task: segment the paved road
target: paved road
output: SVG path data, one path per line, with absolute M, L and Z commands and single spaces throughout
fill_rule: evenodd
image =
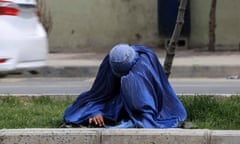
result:
M 11 78 L 7 79 L 0 79 L 0 95 L 13 95 L 17 94 L 22 95 L 60 95 L 77 95 L 82 92 L 89 89 L 94 79 L 92 78 Z M 177 94 L 231 94 L 240 94 L 240 79 L 233 80 L 227 79 L 170 79 L 170 82 L 175 90 Z
M 228 95 L 236 94 L 240 94 L 240 80 L 238 79 L 206 79 L 202 78 L 204 79 L 174 79 L 170 80 L 174 89 L 175 89 L 176 93 L 181 94 L 214 94 L 225 95 L 230 94 Z

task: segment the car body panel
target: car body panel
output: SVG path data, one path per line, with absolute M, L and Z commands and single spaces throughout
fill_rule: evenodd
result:
M 19 12 L 17 16 L 7 15 L 0 15 L 0 24 L 2 28 L 0 31 L 0 59 L 6 59 L 6 62 L 0 63 L 0 72 L 11 71 L 19 69 L 32 69 L 40 67 L 46 66 L 46 63 L 48 51 L 48 42 L 47 35 L 45 31 L 36 14 L 36 0 L 12 0 L 5 3 L 4 1 L 0 0 L 0 6 L 4 3 L 8 7 L 18 8 Z M 9 6 L 9 2 L 13 4 Z M 32 6 L 25 6 L 30 5 Z
M 2 1 L 6 1 L 19 4 L 23 4 L 36 5 L 37 4 L 35 0 L 0 0 L 0 3 Z

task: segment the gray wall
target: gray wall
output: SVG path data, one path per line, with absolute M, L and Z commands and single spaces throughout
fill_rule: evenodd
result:
M 218 49 L 238 49 L 239 44 L 240 40 L 240 2 L 239 0 L 217 0 L 216 22 L 216 44 L 218 47 Z M 209 16 L 211 0 L 191 0 L 191 27 L 190 46 L 193 47 L 205 47 L 208 43 L 208 32 Z
M 53 20 L 53 29 L 49 36 L 50 47 L 52 51 L 78 51 L 95 50 L 100 51 L 104 49 L 109 49 L 115 44 L 120 42 L 125 43 L 129 43 L 146 44 L 150 46 L 155 46 L 159 43 L 157 27 L 157 1 L 153 0 L 71 0 L 71 2 L 64 0 L 48 0 L 48 7 L 51 8 Z
M 47 0 L 47 5 L 51 10 L 53 24 L 53 28 L 49 36 L 50 52 L 70 52 L 93 51 L 108 51 L 114 44 L 119 43 L 142 44 L 151 47 L 163 47 L 164 40 L 159 36 L 158 31 L 157 0 L 73 0 L 69 1 L 63 0 Z M 240 0 L 218 0 L 217 7 L 217 15 L 216 42 L 218 46 L 221 46 L 227 49 L 235 48 L 239 45 L 240 37 L 240 31 L 239 27 L 240 21 L 240 17 L 238 14 L 240 11 Z M 190 12 L 191 16 L 191 31 L 189 39 L 189 46 L 193 48 L 206 48 L 208 41 L 208 20 L 210 8 L 210 0 L 190 0 L 191 4 L 190 6 L 191 10 Z

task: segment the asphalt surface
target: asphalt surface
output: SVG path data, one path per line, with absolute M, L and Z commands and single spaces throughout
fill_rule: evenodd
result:
M 0 79 L 0 89 L 1 95 L 6 95 L 4 96 L 11 95 L 28 96 L 32 96 L 36 95 L 39 96 L 43 95 L 47 95 L 54 96 L 52 95 L 61 96 L 77 96 L 81 93 L 90 89 L 95 78 L 91 77 L 92 78 L 86 78 L 81 77 L 77 78 L 22 78 Z M 173 88 L 178 95 L 218 95 L 222 96 L 239 95 L 240 93 L 240 80 L 225 79 L 221 79 L 189 78 L 172 78 L 169 80 Z

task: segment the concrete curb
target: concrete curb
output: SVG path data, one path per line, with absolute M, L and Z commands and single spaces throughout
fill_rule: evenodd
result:
M 195 78 L 201 77 L 210 78 L 225 78 L 226 76 L 239 74 L 240 70 L 240 66 L 206 66 L 195 65 L 191 66 L 173 66 L 172 71 L 171 77 L 176 78 L 190 78 L 188 77 Z M 47 67 L 36 69 L 37 73 L 36 74 L 32 74 L 27 71 L 19 71 L 17 77 L 95 77 L 98 71 L 99 66 L 60 66 L 56 67 L 52 66 L 47 66 Z M 10 73 L 9 77 L 14 76 L 15 76 L 15 74 L 11 75 Z
M 21 144 L 64 144 L 68 143 L 75 144 L 135 144 L 199 144 L 239 144 L 240 138 L 240 131 L 236 130 L 220 131 L 222 130 L 209 130 L 205 129 L 201 130 L 193 129 L 80 129 L 74 128 L 76 129 L 4 129 L 0 130 L 0 144 L 12 144 L 16 143 Z

